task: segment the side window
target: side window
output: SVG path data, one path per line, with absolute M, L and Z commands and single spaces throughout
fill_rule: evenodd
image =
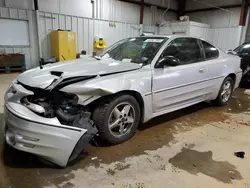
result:
M 247 54 L 245 55 L 250 55 L 250 49 L 249 45 L 247 46 L 245 46 L 245 51 L 243 53 Z
M 198 40 L 193 38 L 177 38 L 170 42 L 170 43 L 163 52 L 161 56 L 173 56 L 179 59 L 182 65 L 189 64 L 202 61 L 204 60 L 204 58 L 201 52 L 201 49 L 198 43 Z
M 241 55 L 242 54 L 246 55 L 250 55 L 250 44 L 244 44 L 235 49 L 236 52 Z
M 204 49 L 206 59 L 211 59 L 218 58 L 219 56 L 219 51 L 213 46 L 205 41 L 201 41 Z

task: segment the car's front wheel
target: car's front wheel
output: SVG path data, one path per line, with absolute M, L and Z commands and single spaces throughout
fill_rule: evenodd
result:
M 106 99 L 94 110 L 93 115 L 93 120 L 97 127 L 99 131 L 99 136 L 103 139 L 107 141 L 112 144 L 118 144 L 123 142 L 131 138 L 135 134 L 136 130 L 141 118 L 141 112 L 139 104 L 136 99 L 132 96 L 127 94 L 119 95 L 110 97 Z
M 213 102 L 217 105 L 219 106 L 223 106 L 223 105 L 227 104 L 232 95 L 233 91 L 234 83 L 231 77 L 227 77 L 223 82 L 220 89 L 219 93 L 217 97 Z

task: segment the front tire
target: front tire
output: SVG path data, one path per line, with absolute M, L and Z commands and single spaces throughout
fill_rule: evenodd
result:
M 216 99 L 212 102 L 215 102 L 213 103 L 219 106 L 223 106 L 227 104 L 231 97 L 233 92 L 234 82 L 231 77 L 227 77 L 223 82 L 220 89 L 219 93 Z
M 111 144 L 118 144 L 128 140 L 133 137 L 140 122 L 141 116 L 141 112 L 139 104 L 136 99 L 132 96 L 127 94 L 117 95 L 106 99 L 94 110 L 93 115 L 93 120 L 97 127 L 99 131 L 99 135 L 101 139 L 105 140 Z

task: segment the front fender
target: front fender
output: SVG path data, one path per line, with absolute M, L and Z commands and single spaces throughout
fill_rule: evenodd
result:
M 152 78 L 150 66 L 146 66 L 141 69 L 124 73 L 117 74 L 105 76 L 101 76 L 91 79 L 69 85 L 61 89 L 61 91 L 77 94 L 79 98 L 79 104 L 83 105 L 87 105 L 100 98 L 104 96 L 111 95 L 119 92 L 126 91 L 134 91 L 138 92 L 141 96 L 143 100 L 144 106 L 145 106 L 143 116 L 143 122 L 148 121 L 152 116 L 152 97 L 151 92 L 152 82 Z
M 104 96 L 127 90 L 135 91 L 139 93 L 143 96 L 151 92 L 151 73 L 150 69 L 139 69 L 141 70 L 136 70 L 134 71 L 117 74 L 105 76 L 102 76 L 96 77 L 92 79 L 79 82 L 69 85 L 61 89 L 61 91 L 77 94 L 78 95 L 80 100 L 82 100 L 80 103 L 85 103 L 87 102 L 83 100 L 86 100 L 90 98 L 91 97 L 95 99 Z M 89 103 L 94 100 L 88 100 L 88 104 Z

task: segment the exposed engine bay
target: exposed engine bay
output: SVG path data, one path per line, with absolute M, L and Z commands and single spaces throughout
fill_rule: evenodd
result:
M 34 91 L 34 95 L 29 95 L 21 99 L 21 103 L 29 109 L 40 116 L 47 118 L 57 118 L 62 125 L 86 129 L 87 133 L 82 136 L 76 145 L 68 161 L 70 162 L 76 159 L 89 142 L 93 140 L 96 135 L 97 135 L 98 131 L 94 123 L 91 119 L 91 112 L 87 108 L 83 106 L 78 104 L 78 96 L 74 94 L 69 94 L 61 91 L 55 90 L 50 91 L 41 89 L 28 87 L 23 85 L 27 89 Z
M 52 118 L 57 117 L 61 124 L 77 127 L 81 128 L 85 128 L 83 124 L 89 123 L 93 124 L 92 120 L 90 120 L 91 113 L 87 111 L 87 109 L 77 103 L 78 101 L 78 96 L 74 94 L 70 94 L 59 91 L 54 91 L 40 90 L 34 91 L 33 89 L 34 95 L 30 95 L 21 99 L 21 103 L 32 111 L 41 116 L 47 118 Z

